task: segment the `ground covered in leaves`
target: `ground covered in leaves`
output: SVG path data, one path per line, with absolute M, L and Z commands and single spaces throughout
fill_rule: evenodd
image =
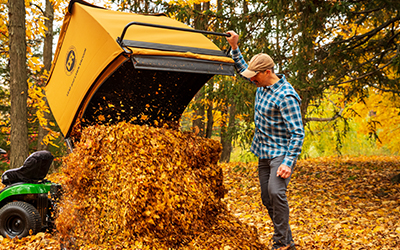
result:
M 189 133 L 182 133 L 161 128 L 157 129 L 121 124 L 114 127 L 97 127 L 83 133 L 81 142 L 76 151 L 65 159 L 65 166 L 62 172 L 49 178 L 62 184 L 66 189 L 66 197 L 57 223 L 58 233 L 41 233 L 21 239 L 5 239 L 0 237 L 0 249 L 60 249 L 60 242 L 69 245 L 69 249 L 259 249 L 270 247 L 273 228 L 265 208 L 261 205 L 256 163 L 244 163 L 216 164 L 221 146 L 215 141 L 198 138 Z M 300 160 L 297 165 L 290 184 L 288 193 L 291 210 L 291 225 L 297 249 L 400 249 L 400 184 L 391 183 L 390 178 L 400 172 L 400 157 L 343 157 Z
M 289 185 L 288 198 L 291 210 L 291 226 L 294 238 L 298 249 L 400 249 L 400 184 L 392 183 L 390 179 L 395 175 L 400 173 L 400 157 L 337 157 L 300 160 L 297 165 Z M 224 201 L 228 204 L 229 209 L 244 222 L 257 227 L 263 244 L 269 245 L 273 232 L 272 224 L 260 200 L 256 164 L 232 163 L 223 165 L 225 181 L 225 185 L 229 191 Z

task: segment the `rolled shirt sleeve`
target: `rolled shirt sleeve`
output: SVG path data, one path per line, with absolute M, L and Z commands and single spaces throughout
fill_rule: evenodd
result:
M 243 57 L 243 56 L 240 51 L 238 47 L 236 50 L 232 50 L 231 52 L 232 56 L 233 61 L 234 59 L 236 70 L 240 73 L 244 71 L 248 66 Z
M 301 152 L 305 134 L 304 133 L 304 129 L 303 125 L 299 101 L 293 96 L 289 95 L 284 98 L 282 102 L 281 114 L 288 131 L 290 135 L 290 139 L 287 152 L 284 159 L 282 163 L 292 168 L 293 163 L 297 158 Z

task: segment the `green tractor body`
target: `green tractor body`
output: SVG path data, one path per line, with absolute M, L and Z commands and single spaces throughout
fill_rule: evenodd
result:
M 49 152 L 45 152 L 48 158 L 46 161 L 42 161 L 37 152 L 29 156 L 21 168 L 9 170 L 2 174 L 2 182 L 7 186 L 0 191 L 0 236 L 12 238 L 16 237 L 21 238 L 31 234 L 35 234 L 44 230 L 50 230 L 54 228 L 55 210 L 57 201 L 60 195 L 61 185 L 45 180 L 43 176 L 47 175 L 48 170 L 53 158 Z M 0 153 L 4 153 L 3 149 Z

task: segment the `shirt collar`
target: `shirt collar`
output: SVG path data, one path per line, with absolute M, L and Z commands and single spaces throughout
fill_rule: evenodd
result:
M 270 90 L 274 92 L 281 87 L 286 80 L 285 76 L 282 74 L 276 74 L 280 79 L 280 80 L 272 85 L 264 87 L 265 90 Z

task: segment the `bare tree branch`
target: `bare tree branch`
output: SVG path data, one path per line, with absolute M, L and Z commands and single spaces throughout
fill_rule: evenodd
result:
M 365 38 L 367 39 L 367 40 L 375 35 L 381 30 L 385 28 L 391 24 L 399 20 L 400 20 L 400 15 L 397 15 L 397 16 L 389 20 L 378 27 L 366 33 L 360 35 L 354 36 L 350 38 L 344 40 L 333 42 L 327 45 L 327 46 L 332 45 L 343 43 L 351 42 L 355 42 L 360 41 Z M 358 46 L 360 45 L 356 45 L 351 48 L 353 48 Z M 364 40 L 363 43 L 365 42 Z
M 365 74 L 355 78 L 342 82 L 339 84 L 343 84 L 351 82 L 358 80 L 359 80 L 375 73 L 382 70 L 383 69 L 392 64 L 393 60 L 400 54 L 400 46 L 398 46 L 396 53 L 389 61 L 389 62 L 373 71 L 366 73 Z
M 305 118 L 305 119 L 307 122 L 312 121 L 323 122 L 327 122 L 332 121 L 340 117 L 341 117 L 342 114 L 346 106 L 346 102 L 347 103 L 346 101 L 344 106 L 340 108 L 339 112 L 335 112 L 337 113 L 332 117 L 326 118 L 316 118 L 318 117 Z M 328 99 L 333 105 L 337 107 L 335 103 L 332 100 Z
M 373 71 L 368 72 L 361 76 L 342 82 L 338 81 L 342 78 L 346 76 L 346 73 L 345 73 L 338 77 L 329 84 L 326 85 L 329 86 L 338 86 L 347 83 L 362 79 L 379 71 L 393 63 L 394 59 L 398 56 L 400 55 L 400 44 L 399 46 L 398 44 L 396 53 L 389 61 L 389 62 L 379 68 L 378 68 Z M 384 51 L 374 56 L 376 57 L 372 57 L 361 64 L 357 65 L 357 67 L 347 71 L 348 72 L 357 72 L 359 67 L 360 68 L 369 63 L 373 62 L 376 58 L 377 57 L 383 57 L 381 56 L 389 51 Z M 385 91 L 389 92 L 391 91 L 396 93 L 399 91 L 395 90 L 387 90 Z M 376 86 L 372 86 L 370 87 L 374 87 Z
M 382 8 L 378 8 L 374 9 L 361 11 L 357 12 L 351 12 L 351 14 L 359 15 L 364 14 L 368 14 L 374 12 L 379 11 L 385 8 L 383 6 Z
M 42 8 L 38 5 L 33 3 L 31 3 L 31 6 L 33 6 L 39 9 L 42 13 L 44 16 L 45 13 Z
M 383 92 L 388 92 L 393 93 L 400 94 L 400 90 L 390 89 L 385 89 L 372 84 L 367 83 L 367 85 L 371 87 L 379 90 Z

